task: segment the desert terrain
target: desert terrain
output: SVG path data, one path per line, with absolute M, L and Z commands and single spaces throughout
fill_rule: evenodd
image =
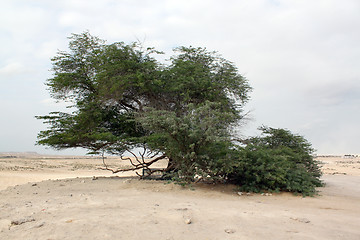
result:
M 46 240 L 69 239 L 191 239 L 352 239 L 360 239 L 360 157 L 329 156 L 317 158 L 322 162 L 323 178 L 326 186 L 318 189 L 320 195 L 305 198 L 288 193 L 268 194 L 239 193 L 233 186 L 217 186 L 206 184 L 197 184 L 185 187 L 166 182 L 150 180 L 139 180 L 135 173 L 123 173 L 115 175 L 108 171 L 102 170 L 103 164 L 100 157 L 45 156 L 33 153 L 1 153 L 0 158 L 0 239 L 42 239 Z M 112 168 L 123 168 L 126 164 L 115 157 L 108 157 L 105 162 Z

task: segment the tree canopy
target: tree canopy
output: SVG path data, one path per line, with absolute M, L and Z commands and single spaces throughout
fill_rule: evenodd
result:
M 39 134 L 37 143 L 59 149 L 74 148 L 79 147 L 87 149 L 91 153 L 105 152 L 122 156 L 127 150 L 132 154 L 132 149 L 142 147 L 146 150 L 141 154 L 142 161 L 131 162 L 133 170 L 147 168 L 160 159 L 168 159 L 168 165 L 163 174 L 181 181 L 193 181 L 195 177 L 217 181 L 231 181 L 241 183 L 239 176 L 241 159 L 245 159 L 247 150 L 255 146 L 265 148 L 279 147 L 277 140 L 283 141 L 282 132 L 273 132 L 273 129 L 266 129 L 265 133 L 272 133 L 270 138 L 253 138 L 250 145 L 244 148 L 232 141 L 233 130 L 244 118 L 244 105 L 248 102 L 251 89 L 246 78 L 240 75 L 236 66 L 216 53 L 200 47 L 179 47 L 174 49 L 174 54 L 164 64 L 158 61 L 155 56 L 163 53 L 153 48 L 144 48 L 141 44 L 135 43 L 127 44 L 120 42 L 109 44 L 88 32 L 73 34 L 69 39 L 69 51 L 60 51 L 51 59 L 53 66 L 53 77 L 47 80 L 46 84 L 53 98 L 68 102 L 69 112 L 52 112 L 45 116 L 37 116 L 50 126 Z M 306 157 L 310 156 L 309 147 L 301 138 L 291 138 L 295 143 L 288 143 L 290 149 L 306 149 L 301 154 Z M 145 152 L 150 160 L 144 161 Z
M 51 126 L 48 130 L 40 132 L 38 143 L 60 149 L 78 147 L 86 148 L 91 152 L 105 151 L 111 154 L 121 154 L 130 149 L 144 145 L 152 152 L 159 152 L 171 159 L 176 159 L 178 154 L 174 154 L 173 141 L 180 143 L 181 153 L 197 155 L 208 142 L 215 141 L 215 137 L 228 137 L 230 133 L 230 126 L 236 124 L 242 117 L 243 105 L 248 101 L 251 88 L 246 79 L 239 74 L 234 64 L 224 59 L 215 52 L 210 52 L 203 48 L 179 47 L 174 50 L 174 54 L 166 64 L 159 63 L 153 56 L 162 53 L 152 48 L 144 48 L 136 43 L 126 44 L 122 42 L 108 44 L 104 41 L 85 32 L 80 34 L 74 34 L 70 37 L 69 52 L 61 51 L 52 59 L 54 75 L 46 83 L 53 98 L 67 101 L 74 111 L 70 112 L 53 112 L 46 116 L 38 116 Z

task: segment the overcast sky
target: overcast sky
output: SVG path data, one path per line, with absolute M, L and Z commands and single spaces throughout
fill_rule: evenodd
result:
M 176 46 L 198 46 L 217 51 L 225 58 L 235 63 L 240 73 L 246 77 L 254 89 L 247 110 L 251 110 L 252 119 L 242 128 L 245 135 L 258 135 L 256 128 L 263 124 L 268 126 L 286 128 L 305 137 L 312 143 L 318 154 L 360 154 L 360 0 L 197 0 L 51 0 L 0 0 L 0 152 L 19 151 L 35 151 L 39 153 L 63 154 L 84 153 L 83 151 L 66 151 L 56 152 L 41 146 L 35 146 L 37 133 L 45 128 L 41 121 L 34 118 L 35 115 L 43 115 L 62 108 L 51 100 L 44 84 L 46 80 L 52 76 L 50 58 L 54 56 L 58 50 L 67 50 L 68 37 L 72 33 L 80 33 L 86 30 L 110 43 L 117 41 L 132 42 L 138 39 L 159 50 L 170 52 Z

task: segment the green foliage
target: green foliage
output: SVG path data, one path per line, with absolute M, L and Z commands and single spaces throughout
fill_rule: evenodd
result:
M 123 43 L 117 43 L 106 45 L 104 41 L 85 32 L 81 34 L 74 34 L 70 37 L 69 52 L 60 51 L 52 60 L 54 76 L 46 81 L 52 97 L 59 100 L 64 100 L 70 103 L 69 109 L 76 109 L 71 112 L 53 112 L 46 116 L 37 116 L 50 126 L 48 130 L 39 132 L 37 144 L 47 145 L 57 149 L 80 147 L 88 149 L 92 154 L 101 151 L 106 151 L 111 154 L 121 154 L 125 151 L 134 147 L 141 143 L 145 132 L 140 125 L 135 122 L 134 113 L 143 107 L 141 92 L 146 91 L 141 87 L 144 82 L 152 79 L 152 75 L 155 71 L 156 61 L 149 55 L 155 51 L 142 52 L 135 44 L 127 45 Z
M 59 149 L 81 147 L 92 153 L 122 154 L 140 146 L 145 146 L 149 153 L 159 153 L 152 156 L 154 160 L 145 165 L 139 161 L 131 169 L 147 168 L 154 162 L 166 157 L 169 161 L 165 174 L 169 178 L 181 182 L 191 182 L 197 179 L 218 182 L 230 182 L 238 184 L 244 190 L 254 191 L 269 190 L 283 190 L 302 193 L 306 195 L 313 194 L 316 186 L 321 186 L 319 167 L 312 157 L 313 149 L 305 139 L 286 130 L 262 127 L 263 136 L 249 139 L 246 146 L 237 146 L 232 141 L 232 131 L 243 119 L 243 107 L 249 99 L 250 86 L 245 78 L 240 75 L 234 64 L 224 59 L 215 52 L 209 52 L 205 48 L 179 47 L 174 50 L 174 54 L 166 64 L 161 64 L 152 56 L 162 53 L 152 48 L 145 49 L 137 43 L 126 44 L 122 42 L 108 44 L 102 40 L 85 32 L 70 36 L 69 51 L 60 51 L 52 60 L 54 76 L 46 82 L 52 97 L 69 103 L 69 112 L 53 112 L 48 115 L 36 117 L 49 125 L 48 129 L 40 132 L 37 143 Z
M 238 116 L 231 112 L 226 113 L 221 110 L 222 106 L 220 104 L 207 101 L 200 105 L 190 104 L 186 106 L 187 112 L 181 116 L 177 116 L 175 112 L 163 110 L 148 109 L 143 113 L 138 116 L 138 120 L 144 128 L 152 132 L 146 140 L 150 147 L 155 147 L 166 153 L 171 162 L 171 167 L 177 170 L 173 172 L 173 177 L 182 178 L 188 181 L 193 181 L 195 176 L 208 177 L 217 177 L 219 171 L 215 169 L 224 166 L 221 164 L 227 160 L 227 147 L 230 143 L 229 126 L 237 120 Z
M 248 94 L 251 89 L 248 84 L 246 79 L 239 75 L 235 66 L 217 55 L 202 48 L 182 47 L 177 48 L 168 65 L 159 64 L 152 55 L 162 53 L 152 48 L 143 49 L 138 43 L 127 44 L 120 42 L 106 45 L 104 41 L 85 32 L 80 34 L 74 34 L 70 37 L 69 52 L 61 51 L 52 59 L 54 76 L 47 81 L 50 92 L 55 99 L 68 101 L 74 111 L 69 113 L 59 112 L 53 112 L 46 116 L 37 116 L 50 125 L 49 129 L 38 134 L 38 144 L 48 145 L 57 149 L 80 147 L 86 148 L 91 152 L 105 151 L 115 154 L 119 154 L 143 144 L 147 145 L 151 151 L 162 151 L 166 154 L 174 155 L 175 149 L 170 150 L 161 143 L 168 138 L 167 133 L 159 131 L 155 125 L 147 125 L 145 130 L 142 124 L 150 122 L 156 111 L 164 111 L 168 115 L 174 115 L 186 125 L 191 111 L 208 101 L 217 104 L 218 111 L 231 114 L 240 119 L 242 106 L 248 99 Z M 181 146 L 183 153 L 186 146 L 188 152 L 192 152 L 188 145 Z M 171 127 L 168 122 L 158 123 L 164 127 Z M 201 122 L 201 118 L 196 121 Z
M 251 138 L 245 147 L 239 147 L 239 155 L 238 159 L 234 164 L 232 171 L 228 175 L 229 181 L 239 185 L 242 190 L 258 192 L 263 190 L 268 191 L 287 191 L 301 193 L 305 196 L 312 195 L 316 192 L 316 187 L 322 186 L 320 179 L 321 173 L 318 163 L 312 157 L 313 150 L 310 145 L 303 137 L 292 134 L 289 130 L 260 127 L 264 135 L 260 137 Z

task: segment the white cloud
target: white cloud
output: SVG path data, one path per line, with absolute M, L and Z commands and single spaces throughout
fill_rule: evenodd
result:
M 359 120 L 359 114 L 353 112 L 359 105 L 360 86 L 359 82 L 360 70 L 358 66 L 360 59 L 360 16 L 357 12 L 360 8 L 360 1 L 356 0 L 339 1 L 335 0 L 306 1 L 288 0 L 259 0 L 245 1 L 231 0 L 222 2 L 214 0 L 194 0 L 190 1 L 170 0 L 151 1 L 111 0 L 98 1 L 86 0 L 75 0 L 52 1 L 40 0 L 35 2 L 17 1 L 4 1 L 0 10 L 0 26 L 2 37 L 0 41 L 0 73 L 2 81 L 22 75 L 17 82 L 26 80 L 42 86 L 38 91 L 44 91 L 43 83 L 48 75 L 50 63 L 49 59 L 56 53 L 57 49 L 66 50 L 68 35 L 89 29 L 91 33 L 111 42 L 145 40 L 145 44 L 167 52 L 179 45 L 205 46 L 210 50 L 217 50 L 226 58 L 236 63 L 240 72 L 246 75 L 254 89 L 248 108 L 253 109 L 256 120 L 252 125 L 266 124 L 289 128 L 295 132 L 302 131 L 324 151 L 337 143 L 336 136 L 345 137 L 339 130 L 333 133 L 332 142 L 320 138 L 332 130 L 331 126 L 340 123 L 349 124 L 354 128 L 353 132 L 360 132 L 360 127 L 336 117 L 338 113 Z M 38 101 L 34 105 L 38 104 L 45 108 L 52 107 L 48 99 L 40 105 Z M 20 86 L 9 84 L 2 88 L 16 89 Z M 346 144 L 338 144 L 347 152 Z M 349 129 L 341 128 L 347 133 Z M 36 91 L 30 94 L 37 95 Z
M 42 42 L 39 48 L 37 53 L 41 58 L 46 59 L 49 61 L 58 51 L 60 46 L 64 45 L 62 42 L 57 39 L 56 40 L 52 40 L 44 42 Z
M 32 71 L 26 67 L 22 64 L 17 62 L 13 62 L 8 64 L 3 67 L 0 67 L 0 76 L 3 77 L 3 78 L 12 76 L 22 74 L 29 73 Z
M 71 11 L 70 12 L 66 12 L 62 13 L 59 17 L 59 23 L 60 25 L 65 27 L 72 26 L 78 24 L 82 24 L 84 21 L 85 16 L 77 12 Z

